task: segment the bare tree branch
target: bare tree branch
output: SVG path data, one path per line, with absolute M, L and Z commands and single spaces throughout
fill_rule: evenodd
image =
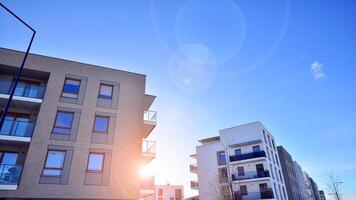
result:
M 335 174 L 334 171 L 331 171 L 328 173 L 326 185 L 328 189 L 327 192 L 328 190 L 329 195 L 333 196 L 335 200 L 342 200 L 343 192 L 342 187 L 342 183 L 343 183 L 341 178 L 339 174 Z

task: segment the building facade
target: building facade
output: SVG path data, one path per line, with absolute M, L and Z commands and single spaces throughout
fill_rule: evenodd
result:
M 0 198 L 31 199 L 35 198 L 56 199 L 138 199 L 140 195 L 140 180 L 139 169 L 141 165 L 153 159 L 155 155 L 153 151 L 155 143 L 144 140 L 150 133 L 156 125 L 156 113 L 148 110 L 156 97 L 145 93 L 145 75 L 102 67 L 34 54 L 29 54 L 20 82 L 16 89 L 14 98 L 4 124 L 0 131 Z M 9 97 L 9 93 L 24 53 L 12 50 L 0 48 L 0 106 L 2 111 Z M 147 148 L 142 152 L 143 146 Z
M 303 173 L 301 166 L 295 161 L 293 161 L 295 171 L 298 183 L 299 190 L 302 198 L 302 200 L 308 200 L 308 197 L 306 187 L 304 180 Z
M 313 190 L 314 198 L 316 200 L 320 200 L 320 198 L 318 186 L 316 182 L 310 177 L 309 177 L 311 185 Z
M 196 147 L 196 153 L 192 157 L 196 157 L 196 168 L 191 167 L 191 171 L 195 170 L 198 176 L 198 180 L 191 183 L 192 188 L 199 189 L 199 198 L 203 200 L 221 199 L 225 196 L 230 195 L 237 199 L 249 200 L 262 199 L 275 199 L 288 200 L 286 192 L 275 141 L 274 137 L 268 131 L 259 121 L 247 124 L 221 130 L 218 136 L 201 140 L 200 145 Z
M 280 160 L 280 163 L 282 168 L 282 172 L 285 182 L 286 189 L 289 200 L 302 200 L 302 195 L 299 188 L 297 174 L 296 174 L 294 165 L 292 157 L 288 152 L 283 146 L 278 146 L 277 149 Z
M 323 190 L 320 190 L 319 192 L 320 200 L 326 200 L 326 198 L 325 194 Z
M 313 188 L 310 177 L 309 177 L 308 173 L 304 171 L 303 174 L 304 181 L 306 188 L 307 192 L 308 200 L 315 200 L 315 197 Z
M 165 185 L 156 185 L 155 194 L 155 200 L 183 200 L 184 198 L 184 189 L 182 185 L 173 185 L 167 184 Z

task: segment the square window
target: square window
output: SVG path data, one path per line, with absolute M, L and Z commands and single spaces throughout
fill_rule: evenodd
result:
M 70 134 L 70 132 L 74 115 L 74 114 L 75 113 L 71 112 L 58 111 L 56 117 L 53 129 L 53 133 L 64 134 Z
M 109 117 L 99 116 L 95 116 L 94 129 L 95 132 L 99 132 L 106 133 L 108 132 L 109 121 Z
M 241 195 L 248 195 L 247 188 L 247 186 L 245 185 L 241 185 L 240 187 L 240 191 Z
M 102 153 L 89 153 L 89 156 L 87 170 L 93 172 L 101 172 L 103 170 L 104 154 Z
M 81 81 L 79 80 L 74 79 L 66 78 L 64 84 L 62 93 L 62 97 L 77 98 L 78 98 L 78 95 Z
M 258 146 L 253 146 L 253 152 L 260 152 L 260 146 L 256 145 Z
M 100 84 L 99 93 L 99 98 L 112 99 L 113 91 L 113 85 L 105 84 Z
M 242 155 L 241 149 L 235 149 L 235 155 Z
M 45 166 L 43 171 L 43 175 L 50 176 L 60 176 L 62 175 L 64 162 L 66 152 L 65 151 L 61 151 L 49 150 L 47 154 L 47 156 Z
M 239 176 L 245 176 L 245 174 L 244 167 L 237 167 L 238 175 Z

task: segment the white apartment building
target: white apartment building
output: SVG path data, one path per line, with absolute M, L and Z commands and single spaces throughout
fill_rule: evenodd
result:
M 249 200 L 264 199 L 288 200 L 286 193 L 278 155 L 276 145 L 275 139 L 260 122 L 255 122 L 225 129 L 219 131 L 219 136 L 200 140 L 200 145 L 196 147 L 196 154 L 191 157 L 196 159 L 196 169 L 193 164 L 190 168 L 193 173 L 197 173 L 198 177 L 197 182 L 193 181 L 191 183 L 192 189 L 199 189 L 199 199 L 204 200 L 221 199 L 218 194 L 222 189 L 231 188 L 235 199 Z

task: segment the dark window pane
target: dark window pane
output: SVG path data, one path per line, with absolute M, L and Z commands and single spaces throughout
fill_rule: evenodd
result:
M 235 155 L 241 155 L 242 154 L 241 149 L 236 149 L 235 151 Z
M 108 131 L 109 117 L 96 116 L 95 118 L 94 131 L 101 132 L 106 132 Z
M 95 153 L 91 153 L 89 154 L 88 169 L 90 171 L 102 171 L 103 164 L 104 158 L 104 154 Z
M 66 79 L 65 82 L 63 90 L 62 96 L 67 97 L 73 98 L 77 98 L 78 96 L 80 85 L 80 80 L 68 79 Z
M 253 152 L 259 152 L 260 150 L 260 146 L 253 146 Z

